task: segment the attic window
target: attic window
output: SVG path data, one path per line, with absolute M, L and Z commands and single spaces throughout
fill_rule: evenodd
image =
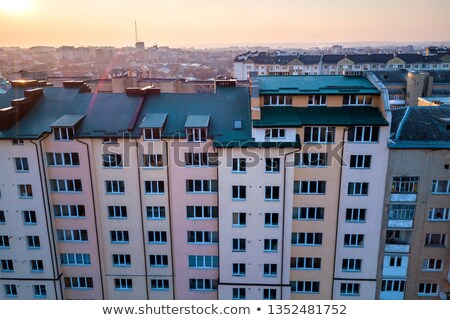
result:
M 69 141 L 74 140 L 74 129 L 72 128 L 54 128 L 54 140 L 57 141 Z
M 242 129 L 242 120 L 234 120 L 234 123 L 233 128 L 236 129 Z

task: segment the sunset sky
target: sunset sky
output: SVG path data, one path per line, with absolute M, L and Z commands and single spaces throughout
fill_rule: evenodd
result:
M 109 0 L 0 0 L 0 46 L 13 46 L 28 47 L 38 45 L 59 46 L 63 45 L 86 46 L 90 45 L 135 46 L 134 21 L 138 24 L 139 39 L 149 46 L 155 44 L 172 46 L 208 46 L 234 44 L 297 43 L 337 43 L 361 41 L 450 41 L 450 0 L 442 0 L 252 0 L 127 0 L 123 1 Z

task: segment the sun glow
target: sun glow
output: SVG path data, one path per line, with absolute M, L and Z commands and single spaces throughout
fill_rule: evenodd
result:
M 3 12 L 3 13 L 12 14 L 22 14 L 30 11 L 33 5 L 32 0 L 0 0 L 0 13 Z

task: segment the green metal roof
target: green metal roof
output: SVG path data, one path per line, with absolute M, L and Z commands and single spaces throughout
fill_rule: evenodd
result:
M 142 121 L 139 126 L 141 128 L 162 128 L 167 118 L 167 113 L 147 113 Z
M 82 114 L 66 114 L 61 117 L 50 126 L 53 127 L 73 127 L 77 125 L 84 117 L 86 115 Z
M 210 115 L 189 115 L 186 120 L 185 124 L 185 128 L 205 128 L 209 126 Z
M 261 120 L 257 120 L 253 121 L 253 126 L 258 128 L 283 127 L 298 127 L 303 126 L 296 108 L 292 107 L 261 107 Z
M 319 94 L 337 95 L 350 94 L 380 94 L 379 90 L 366 78 L 357 76 L 353 77 L 340 75 L 305 75 L 297 76 L 290 75 L 286 76 L 259 76 L 260 86 L 260 94 L 263 95 L 279 94 L 296 95 Z
M 227 142 L 223 142 L 215 140 L 212 145 L 217 148 L 300 148 L 301 146 L 300 136 L 296 134 L 296 140 L 293 142 L 266 142 L 268 141 L 261 142 L 257 142 L 253 139 L 244 140 L 238 141 L 240 140 L 235 140 Z

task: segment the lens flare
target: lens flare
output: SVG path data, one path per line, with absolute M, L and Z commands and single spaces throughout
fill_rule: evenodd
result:
M 32 0 L 0 0 L 0 13 L 2 12 L 8 14 L 20 14 L 25 13 L 31 10 L 32 4 Z

